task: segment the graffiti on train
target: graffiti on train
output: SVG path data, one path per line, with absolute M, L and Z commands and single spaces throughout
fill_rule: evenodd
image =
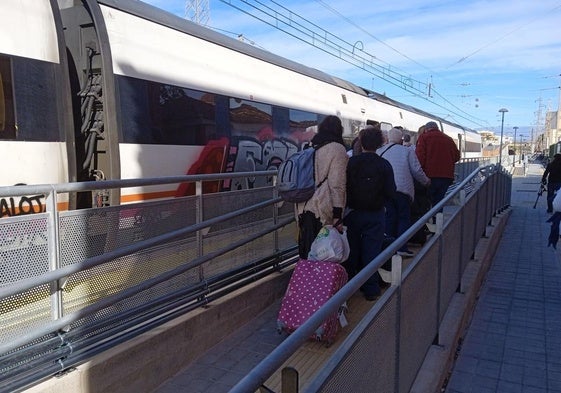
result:
M 43 201 L 45 197 L 42 193 L 41 195 L 14 197 L 6 197 L 0 199 L 0 217 L 8 217 L 31 214 L 40 213 L 45 212 L 44 206 L 45 206 Z
M 188 170 L 186 174 L 198 174 L 263 171 L 268 170 L 275 170 L 288 157 L 299 150 L 298 144 L 291 139 L 283 138 L 263 138 L 235 137 L 236 141 L 231 144 L 228 138 L 224 137 L 208 143 L 203 150 L 198 159 Z M 203 193 L 248 189 L 271 185 L 273 179 L 264 177 L 255 177 L 251 178 L 239 178 L 220 181 L 208 181 L 203 184 Z M 195 187 L 193 183 L 181 183 L 176 192 L 176 196 L 194 195 Z
M 239 138 L 236 146 L 231 146 L 226 167 L 226 172 L 247 172 L 273 170 L 277 169 L 282 161 L 294 153 L 298 151 L 298 146 L 292 141 L 284 138 L 278 139 L 278 138 L 262 141 L 249 138 Z M 267 186 L 272 184 L 272 178 L 262 177 L 252 177 L 248 178 L 240 178 L 224 181 L 223 189 L 228 190 L 252 189 L 258 187 Z

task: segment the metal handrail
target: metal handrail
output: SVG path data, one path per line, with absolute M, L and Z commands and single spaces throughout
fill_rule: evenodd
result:
M 211 253 L 201 255 L 178 267 L 99 300 L 71 314 L 53 313 L 53 320 L 20 335 L 0 346 L 1 364 L 22 364 L 24 368 L 13 368 L 2 375 L 3 385 L 18 388 L 75 364 L 78 360 L 83 361 L 84 357 L 99 352 L 101 347 L 93 348 L 91 339 L 67 342 L 68 331 L 67 326 L 118 302 L 140 293 L 145 290 L 238 248 L 294 222 L 294 216 L 279 221 L 276 207 L 271 217 L 272 225 Z M 61 282 L 69 276 L 127 255 L 170 242 L 222 222 L 271 206 L 278 207 L 282 201 L 277 195 L 275 188 L 270 186 L 271 198 L 201 222 L 127 245 L 64 267 L 59 265 L 60 255 L 58 234 L 52 235 L 59 228 L 56 201 L 57 194 L 101 189 L 146 186 L 158 184 L 197 182 L 197 197 L 202 198 L 200 182 L 221 179 L 228 179 L 244 177 L 273 176 L 273 186 L 277 171 L 268 171 L 202 175 L 188 175 L 149 179 L 135 179 L 40 185 L 0 187 L 0 195 L 4 197 L 34 194 L 47 194 L 46 214 L 41 214 L 41 219 L 47 219 L 47 236 L 49 240 L 49 260 L 57 263 L 50 265 L 51 270 L 36 277 L 27 278 L 0 287 L 0 301 L 42 285 Z M 134 316 L 128 320 L 126 334 L 119 333 L 110 317 L 105 319 L 108 329 L 103 348 L 139 334 L 158 323 L 156 316 L 151 314 L 149 324 Z M 200 297 L 204 303 L 228 293 L 224 287 L 234 288 L 238 285 L 229 276 L 217 281 L 206 281 L 198 293 L 191 296 L 183 296 L 185 302 L 198 303 Z M 264 265 L 271 266 L 264 270 L 250 263 L 246 273 L 238 272 L 233 275 L 242 283 L 281 268 L 287 264 L 265 261 Z M 173 309 L 160 319 L 176 317 L 181 310 L 185 311 L 186 305 L 180 306 L 177 298 L 168 297 L 174 304 Z M 0 222 L 9 224 L 28 217 L 7 218 Z M 272 256 L 276 260 L 283 251 L 276 248 Z M 37 359 L 38 352 L 48 354 Z M 9 360 L 20 359 L 15 363 Z
M 308 341 L 318 327 L 331 315 L 337 312 L 341 305 L 345 302 L 390 258 L 418 231 L 422 228 L 429 219 L 434 216 L 453 198 L 460 193 L 461 189 L 472 182 L 481 172 L 487 174 L 496 173 L 497 168 L 494 164 L 476 169 L 451 192 L 390 245 L 385 249 L 334 295 L 303 324 L 291 334 L 231 389 L 229 393 L 244 393 L 256 390 L 267 381 L 270 376 L 274 374 L 290 356 L 300 348 L 302 344 Z M 388 291 L 381 300 L 390 295 L 392 291 Z

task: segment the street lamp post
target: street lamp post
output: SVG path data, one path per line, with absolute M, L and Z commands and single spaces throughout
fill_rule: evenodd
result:
M 499 166 L 503 167 L 502 166 L 502 160 L 503 140 L 504 120 L 504 114 L 509 110 L 505 108 L 502 108 L 498 111 L 502 114 L 501 127 L 500 143 L 499 160 Z
M 515 166 L 516 158 L 516 137 L 517 129 L 520 127 L 516 126 L 514 128 L 513 126 L 514 132 L 514 153 L 512 166 L 514 167 Z
M 522 142 L 523 136 L 524 135 L 520 134 L 520 139 L 519 144 L 521 151 L 519 157 L 519 163 L 521 163 L 522 158 L 523 154 L 522 147 Z

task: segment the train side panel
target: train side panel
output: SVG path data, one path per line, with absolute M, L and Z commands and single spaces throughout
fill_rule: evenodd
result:
M 0 185 L 9 186 L 21 184 L 60 183 L 73 180 L 72 145 L 72 121 L 68 114 L 69 108 L 68 85 L 58 9 L 56 1 L 12 0 L 3 0 L 0 4 L 0 150 L 0 165 L 3 169 L 0 175 Z M 8 216 L 29 213 L 18 208 L 2 210 L 2 216 Z M 70 201 L 68 195 L 60 195 L 59 200 L 60 208 L 67 208 Z M 41 209 L 44 203 L 43 196 L 39 196 Z M 17 198 L 8 204 L 18 206 Z M 3 207 L 6 201 L 0 201 Z

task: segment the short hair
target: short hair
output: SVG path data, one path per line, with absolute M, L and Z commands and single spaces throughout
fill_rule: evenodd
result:
M 411 140 L 411 136 L 409 134 L 405 133 L 403 135 L 403 141 L 406 142 L 410 142 Z
M 366 125 L 377 126 L 381 125 L 379 124 L 381 123 L 375 120 L 369 119 L 366 121 Z
M 433 121 L 430 121 L 425 124 L 425 131 L 433 130 L 434 129 L 439 130 L 437 123 Z
M 366 128 L 361 130 L 359 136 L 360 140 L 363 150 L 374 151 L 380 147 L 383 143 L 382 131 L 377 128 Z
M 394 127 L 388 131 L 388 142 L 393 143 L 401 143 L 403 138 L 403 133 L 401 129 Z

